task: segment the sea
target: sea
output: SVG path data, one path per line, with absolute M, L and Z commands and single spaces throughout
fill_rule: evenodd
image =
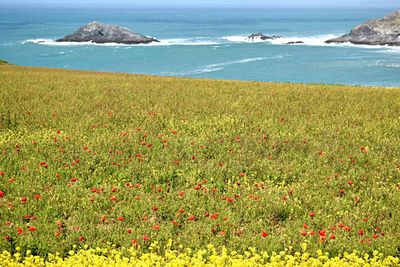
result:
M 170 76 L 238 80 L 342 84 L 390 87 L 400 87 L 400 47 L 356 45 L 350 44 L 325 44 L 326 40 L 347 33 L 356 25 L 373 18 L 379 18 L 395 10 L 391 8 L 343 8 L 329 9 L 305 8 L 217 9 L 206 8 L 198 9 L 147 9 L 139 8 L 109 9 L 101 8 L 97 9 L 20 7 L 16 8 L 0 7 L 0 58 L 17 65 L 86 70 Z M 141 34 L 157 38 L 161 42 L 144 45 L 134 45 L 55 42 L 55 40 L 75 31 L 81 26 L 93 21 L 121 25 Z M 281 36 L 277 39 L 264 41 L 260 40 L 252 41 L 247 38 L 252 33 Z M 287 45 L 292 41 L 302 41 L 302 44 Z

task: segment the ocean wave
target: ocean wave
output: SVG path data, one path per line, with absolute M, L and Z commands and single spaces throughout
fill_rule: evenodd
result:
M 373 64 L 368 66 L 375 66 L 391 68 L 400 68 L 400 64 L 396 62 L 397 63 L 394 63 L 390 61 L 386 60 L 378 60 Z
M 160 74 L 162 75 L 175 76 L 179 76 L 196 75 L 206 73 L 221 71 L 225 68 L 220 67 L 214 68 L 203 67 L 199 67 L 199 68 L 192 70 L 183 71 L 177 72 L 164 72 Z
M 363 45 L 348 43 L 350 42 L 342 43 L 326 43 L 327 40 L 335 38 L 340 36 L 343 34 L 328 34 L 309 36 L 298 36 L 280 37 L 272 39 L 262 40 L 258 38 L 254 40 L 248 38 L 249 34 L 244 34 L 240 35 L 225 36 L 221 38 L 225 41 L 233 43 L 263 43 L 275 45 L 288 45 L 288 43 L 293 43 L 290 45 L 299 46 L 315 46 L 338 47 L 348 47 L 361 48 L 382 50 L 383 52 L 396 53 L 400 53 L 400 47 L 386 46 Z M 294 43 L 298 41 L 300 43 Z
M 219 63 L 217 63 L 201 66 L 195 69 L 186 71 L 178 72 L 169 72 L 163 73 L 160 75 L 181 76 L 194 75 L 213 72 L 222 71 L 223 71 L 225 66 L 233 65 L 238 64 L 244 64 L 252 62 L 261 61 L 269 59 L 279 59 L 284 57 L 284 55 L 276 55 L 278 56 L 264 57 L 258 57 L 248 58 L 237 60 Z
M 281 37 L 273 39 L 263 40 L 259 39 L 252 40 L 248 38 L 248 34 L 243 34 L 239 35 L 235 35 L 219 37 L 204 37 L 186 38 L 164 39 L 160 39 L 160 42 L 154 42 L 147 44 L 130 44 L 112 43 L 100 44 L 92 42 L 58 42 L 54 39 L 29 39 L 21 43 L 24 44 L 34 44 L 54 46 L 93 46 L 124 47 L 129 50 L 129 47 L 141 46 L 143 47 L 148 46 L 152 47 L 157 46 L 213 46 L 213 50 L 217 48 L 216 46 L 228 46 L 232 44 L 249 43 L 247 44 L 258 43 L 265 43 L 271 45 L 286 45 L 292 42 L 302 42 L 300 43 L 290 44 L 296 46 L 315 46 L 338 47 L 349 47 L 370 49 L 374 49 L 380 52 L 387 53 L 400 53 L 400 47 L 386 46 L 360 45 L 349 43 L 334 43 L 328 44 L 324 41 L 340 36 L 337 34 L 330 34 L 310 36 L 303 36 Z
M 147 44 L 130 44 L 112 43 L 108 43 L 102 44 L 91 42 L 58 42 L 53 39 L 29 39 L 21 43 L 23 44 L 35 44 L 53 46 L 87 46 L 91 45 L 96 46 L 120 47 L 143 46 L 168 46 L 179 45 L 194 46 L 215 45 L 219 45 L 220 43 L 210 39 L 206 38 L 179 38 L 175 39 L 163 39 L 158 42 L 154 42 Z

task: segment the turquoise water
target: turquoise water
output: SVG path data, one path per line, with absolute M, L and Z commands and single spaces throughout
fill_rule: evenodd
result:
M 0 58 L 21 65 L 55 67 L 61 68 L 178 76 L 183 77 L 200 77 L 224 79 L 347 84 L 376 85 L 391 87 L 400 85 L 400 48 L 359 46 L 347 44 L 339 45 L 325 45 L 324 40 L 346 33 L 357 24 L 369 19 L 383 16 L 393 10 L 384 9 L 330 10 L 306 9 L 224 10 L 196 9 L 178 10 L 142 10 L 126 9 L 122 10 L 32 9 L 13 9 L 0 7 Z M 74 31 L 80 26 L 94 20 L 128 27 L 134 31 L 161 39 L 160 43 L 148 45 L 127 45 L 111 44 L 103 45 L 87 44 L 55 43 L 54 40 Z M 249 42 L 245 36 L 258 31 L 266 34 L 285 36 L 272 42 Z M 286 41 L 303 41 L 305 45 L 285 45 Z

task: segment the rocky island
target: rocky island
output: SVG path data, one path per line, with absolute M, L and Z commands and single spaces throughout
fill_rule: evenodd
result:
M 382 18 L 368 21 L 353 28 L 350 33 L 337 38 L 331 39 L 326 41 L 326 43 L 340 43 L 349 42 L 355 44 L 378 45 L 383 45 L 400 46 L 400 9 Z
M 150 37 L 145 36 L 131 31 L 127 28 L 115 25 L 110 25 L 97 22 L 93 22 L 81 27 L 75 32 L 55 41 L 60 42 L 83 42 L 106 43 L 136 44 L 147 44 L 153 42 L 159 42 L 157 39 Z

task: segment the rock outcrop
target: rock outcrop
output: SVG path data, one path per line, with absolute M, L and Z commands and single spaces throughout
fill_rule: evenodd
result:
M 145 36 L 131 31 L 127 28 L 115 25 L 110 25 L 97 22 L 93 22 L 79 28 L 76 32 L 55 41 L 60 42 L 83 42 L 106 43 L 136 44 L 147 44 L 153 42 L 159 42 L 157 39 L 150 37 Z
M 248 39 L 251 41 L 264 40 L 262 41 L 267 40 L 268 40 L 280 38 L 280 36 L 268 36 L 261 33 L 254 33 L 250 35 L 249 34 Z
M 372 20 L 359 25 L 352 29 L 350 33 L 337 38 L 331 39 L 326 41 L 326 43 L 340 43 L 349 42 L 355 44 L 378 45 L 383 45 L 400 46 L 400 9 L 380 19 Z
M 304 42 L 302 41 L 291 41 L 286 43 L 287 45 L 300 44 L 304 44 Z

